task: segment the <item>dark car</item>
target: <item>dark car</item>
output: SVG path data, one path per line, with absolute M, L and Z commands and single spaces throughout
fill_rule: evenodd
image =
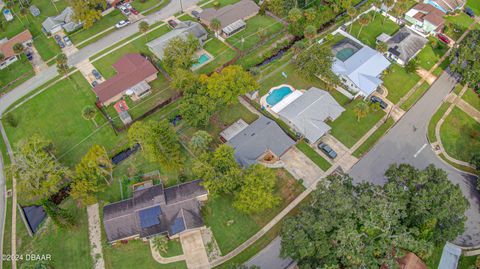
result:
M 386 109 L 388 106 L 389 105 L 380 98 L 376 96 L 371 96 L 370 101 L 373 103 L 379 103 L 381 108 L 384 109 Z
M 95 87 L 99 84 L 98 83 L 95 79 L 94 81 L 92 81 L 91 85 L 93 86 L 91 87 Z
M 54 39 L 58 42 L 62 40 L 60 36 L 58 35 L 54 35 Z
M 130 8 L 130 12 L 135 15 L 138 15 L 139 13 L 136 9 L 132 8 Z
M 331 147 L 326 144 L 322 142 L 321 141 L 318 145 L 318 148 L 328 155 L 331 159 L 335 159 L 337 156 L 337 154 Z
M 174 20 L 169 20 L 168 23 L 172 28 L 174 28 L 179 24 Z
M 28 51 L 25 53 L 25 54 L 28 60 L 31 61 L 33 60 L 33 56 L 32 52 Z
M 102 78 L 102 77 L 99 72 L 95 69 L 94 70 L 93 68 L 92 73 L 98 81 L 99 80 Z
M 450 42 L 449 38 L 446 36 L 440 33 L 438 33 L 437 36 L 441 41 L 447 44 L 451 43 Z
M 65 49 L 65 45 L 63 41 L 59 41 L 57 42 L 59 46 L 59 47 L 63 49 L 64 47 Z
M 200 13 L 199 12 L 194 10 L 194 11 L 191 12 L 191 15 L 197 19 L 201 18 L 200 17 Z
M 469 17 L 474 18 L 475 16 L 474 12 L 470 7 L 466 7 L 464 10 L 464 11 Z

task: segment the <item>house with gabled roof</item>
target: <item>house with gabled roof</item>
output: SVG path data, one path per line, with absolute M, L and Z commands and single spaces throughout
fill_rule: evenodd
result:
M 416 5 L 405 14 L 405 20 L 413 24 L 416 30 L 418 30 L 426 34 L 435 33 L 441 32 L 444 27 L 445 21 L 444 17 L 445 13 L 431 5 L 422 3 Z
M 42 23 L 42 30 L 46 33 L 51 35 L 63 30 L 64 30 L 68 33 L 72 32 L 82 27 L 83 23 L 75 20 L 74 17 L 74 12 L 72 7 L 66 7 L 59 15 L 55 16 L 47 17 Z
M 208 192 L 201 184 L 203 180 L 196 180 L 166 188 L 160 183 L 160 184 L 135 190 L 132 198 L 109 204 L 103 207 L 103 221 L 108 243 L 114 243 L 123 240 L 139 238 L 149 238 L 161 234 L 166 235 L 170 238 L 174 238 L 185 232 L 202 228 L 204 224 L 201 214 L 201 202 L 207 200 Z
M 419 35 L 410 29 L 406 26 L 404 26 L 391 37 L 386 43 L 388 47 L 386 54 L 387 54 L 387 57 L 395 61 L 399 64 L 403 66 L 409 62 L 412 59 L 424 48 L 428 41 L 427 39 Z
M 441 11 L 445 13 L 452 12 L 462 9 L 466 2 L 466 0 L 426 0 L 422 1 L 426 4 L 429 4 L 433 6 Z
M 0 53 L 4 55 L 4 59 L 0 61 L 0 70 L 4 69 L 5 68 L 18 60 L 18 58 L 17 54 L 13 51 L 13 46 L 18 43 L 22 44 L 24 47 L 33 42 L 32 37 L 32 36 L 29 30 L 25 30 L 19 34 L 9 39 L 5 38 L 5 39 L 0 40 Z

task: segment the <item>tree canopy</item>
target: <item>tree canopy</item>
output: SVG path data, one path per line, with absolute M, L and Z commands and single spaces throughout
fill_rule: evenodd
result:
M 389 182 L 382 186 L 365 183 L 354 185 L 348 176 L 329 176 L 326 181 L 318 185 L 308 206 L 302 208 L 299 214 L 286 220 L 282 228 L 282 255 L 291 257 L 298 262 L 300 268 L 379 268 L 383 264 L 395 269 L 396 257 L 403 255 L 401 250 L 412 251 L 424 259 L 430 255 L 435 243 L 453 239 L 463 231 L 465 218 L 464 213 L 469 205 L 459 188 L 448 180 L 445 172 L 432 166 L 420 171 L 408 165 L 390 167 L 386 173 Z
M 478 88 L 480 84 L 480 61 L 477 60 L 480 59 L 480 30 L 472 30 L 458 46 L 450 55 L 451 64 L 450 65 L 451 70 L 461 75 L 461 82 L 466 83 Z
M 177 37 L 174 38 L 169 41 L 164 50 L 164 55 L 162 60 L 167 70 L 184 69 L 190 69 L 195 62 L 197 61 L 194 56 L 196 51 L 199 47 L 199 41 L 193 35 L 189 35 L 187 38 Z
M 317 44 L 314 44 L 308 49 L 303 50 L 302 52 L 298 54 L 296 58 L 293 59 L 293 63 L 300 74 L 308 79 L 312 79 L 318 76 L 324 77 L 330 81 L 335 83 L 338 79 L 332 71 L 332 67 L 334 59 L 331 50 L 327 47 L 322 46 Z
M 101 19 L 101 15 L 102 9 L 106 8 L 106 1 L 102 0 L 72 0 L 72 6 L 74 13 L 74 19 L 78 21 L 83 22 L 83 29 L 87 29 L 93 26 L 93 25 L 97 20 Z

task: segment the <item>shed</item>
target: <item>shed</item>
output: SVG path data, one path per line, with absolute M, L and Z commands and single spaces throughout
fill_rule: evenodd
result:
M 28 228 L 32 233 L 33 234 L 37 232 L 40 227 L 41 223 L 43 222 L 46 217 L 45 209 L 41 206 L 34 205 L 34 206 L 21 207 L 24 216 L 27 224 L 28 224 Z
M 391 37 L 391 36 L 385 33 L 380 34 L 376 39 L 376 42 L 377 44 L 381 42 L 386 43 Z
M 40 11 L 37 6 L 33 5 L 31 5 L 29 9 L 32 16 L 36 17 L 40 15 Z
M 220 135 L 221 139 L 225 141 L 225 142 L 228 141 L 249 126 L 248 125 L 242 118 L 234 123 L 226 129 L 221 132 Z

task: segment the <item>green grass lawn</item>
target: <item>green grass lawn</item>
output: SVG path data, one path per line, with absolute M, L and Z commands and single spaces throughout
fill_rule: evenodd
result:
M 276 170 L 278 180 L 276 188 L 276 194 L 282 197 L 282 201 L 277 207 L 255 215 L 247 215 L 236 210 L 232 205 L 232 198 L 229 196 L 220 196 L 215 198 L 211 197 L 202 209 L 204 220 L 207 226 L 211 228 L 221 251 L 223 255 L 227 254 L 256 233 L 285 207 L 290 202 L 303 191 L 304 187 L 297 181 L 285 170 L 281 169 Z
M 214 71 L 222 65 L 226 63 L 235 58 L 237 52 L 216 38 L 211 38 L 205 43 L 203 48 L 212 55 L 214 56 L 214 59 L 210 62 L 201 67 L 194 71 L 197 73 L 206 74 L 210 73 Z
M 416 89 L 414 93 L 401 105 L 401 108 L 406 111 L 407 110 L 415 104 L 423 95 L 429 88 L 431 86 L 426 82 L 424 82 L 420 87 Z
M 473 89 L 469 88 L 464 94 L 462 97 L 462 99 L 471 105 L 475 108 L 480 111 L 480 97 Z
M 435 127 L 438 122 L 442 117 L 448 108 L 450 104 L 448 103 L 442 103 L 441 106 L 440 106 L 432 117 L 429 123 L 428 128 L 428 132 L 427 132 L 430 143 L 436 142 L 438 140 L 437 139 L 435 135 Z
M 435 65 L 446 52 L 448 49 L 448 47 L 442 43 L 438 42 L 438 45 L 434 48 L 430 42 L 420 51 L 420 52 L 417 56 L 418 64 L 420 67 L 428 71 L 429 70 Z
M 153 7 L 158 4 L 164 2 L 161 0 L 146 0 L 144 1 L 134 1 L 133 0 L 132 5 L 137 11 L 141 12 L 148 9 Z
M 456 107 L 455 107 L 447 117 L 440 129 L 441 140 L 446 152 L 452 157 L 456 159 L 468 162 L 473 154 L 480 151 L 480 141 L 479 137 L 480 131 L 480 124 L 463 111 Z
M 358 99 L 344 106 L 345 110 L 336 120 L 332 122 L 327 123 L 332 127 L 331 134 L 346 146 L 350 148 L 364 135 L 386 114 L 382 110 L 370 112 L 367 116 L 357 121 L 357 117 L 354 111 L 355 105 L 362 101 Z
M 33 237 L 27 237 L 28 242 L 23 242 L 17 250 L 19 254 L 31 253 L 42 254 L 52 254 L 51 263 L 52 268 L 79 268 L 77 269 L 91 268 L 93 263 L 90 253 L 90 244 L 88 236 L 88 224 L 86 210 L 85 208 L 78 208 L 73 200 L 68 199 L 61 205 L 76 217 L 76 226 L 72 228 L 60 228 L 54 225 L 52 221 L 45 223 L 46 227 Z M 30 261 L 20 261 L 20 264 L 24 264 L 35 265 L 35 262 Z M 20 220 L 16 225 L 25 225 Z M 16 263 L 20 268 L 24 267 Z
M 142 36 L 135 40 L 123 46 L 109 54 L 108 56 L 102 58 L 92 63 L 97 69 L 105 78 L 109 78 L 113 76 L 116 72 L 112 66 L 115 62 L 123 56 L 128 53 L 141 53 L 150 56 L 154 55 L 150 51 L 146 45 L 146 43 L 159 37 L 171 30 L 165 25 L 149 33 L 144 37 Z
M 184 261 L 167 264 L 160 264 L 153 259 L 149 243 L 138 240 L 131 240 L 124 244 L 118 244 L 114 246 L 107 245 L 103 249 L 106 269 L 127 269 L 131 268 L 154 269 L 186 269 L 187 267 Z
M 350 25 L 347 29 L 350 34 L 358 39 L 365 44 L 375 49 L 376 39 L 381 33 L 385 33 L 391 35 L 393 35 L 400 27 L 399 25 L 381 15 L 378 12 L 375 16 L 375 20 L 373 20 L 367 25 L 362 28 L 358 21 L 354 23 L 350 28 Z M 373 16 L 373 11 L 369 15 Z
M 445 19 L 446 21 L 445 26 L 446 24 L 446 28 L 444 31 L 445 34 L 450 37 L 456 40 L 462 35 L 473 22 L 473 19 L 469 17 L 469 16 L 462 12 L 457 15 L 446 16 Z
M 407 73 L 404 68 L 396 64 L 390 65 L 390 72 L 383 77 L 384 85 L 388 90 L 387 98 L 394 103 L 397 103 L 417 82 L 422 78 L 415 73 Z
M 480 2 L 477 0 L 467 0 L 467 2 L 466 6 L 470 7 L 474 12 L 476 16 L 480 15 Z
M 126 19 L 126 17 L 117 8 L 115 10 L 109 13 L 93 24 L 93 26 L 87 29 L 81 29 L 69 35 L 71 39 L 74 44 L 78 44 L 83 41 L 109 28 L 114 26 L 118 21 Z M 154 0 L 149 0 L 152 1 Z
M 256 15 L 246 21 L 247 25 L 245 29 L 226 39 L 230 44 L 243 51 L 247 51 L 252 48 L 253 48 L 261 42 L 267 39 L 274 34 L 279 32 L 284 28 L 283 24 L 279 22 L 275 19 L 267 15 Z M 264 36 L 260 39 L 259 31 L 264 31 Z
M 4 69 L 0 71 L 0 93 L 4 93 L 16 87 L 35 75 L 32 66 L 24 54 L 20 55 L 20 59 L 10 65 Z
M 277 37 L 272 39 L 260 46 L 256 48 L 249 51 L 248 54 L 242 56 L 235 64 L 243 66 L 246 70 L 260 63 L 271 56 L 274 50 L 276 50 L 277 46 L 284 46 L 283 42 L 288 35 L 286 31 Z
M 65 79 L 59 82 L 30 100 L 25 104 L 11 112 L 13 116 L 18 122 L 18 126 L 14 128 L 5 122 L 4 123 L 8 137 L 13 145 L 21 139 L 29 137 L 34 133 L 38 134 L 52 140 L 57 150 L 60 161 L 72 167 L 94 143 L 105 146 L 108 152 L 114 151 L 116 144 L 125 139 L 125 136 L 116 136 L 110 126 L 106 124 L 104 119 L 99 112 L 95 120 L 100 127 L 96 127 L 92 121 L 85 120 L 82 116 L 82 110 L 87 106 L 94 106 L 96 98 L 90 86 L 80 73 L 76 72 L 69 79 Z
M 438 77 L 439 76 L 443 73 L 443 71 L 447 69 L 450 63 L 450 61 L 447 56 L 447 59 L 446 59 L 431 73 L 434 75 Z
M 386 122 L 381 125 L 361 146 L 353 153 L 353 156 L 359 158 L 370 150 L 375 144 L 386 132 L 394 123 L 394 121 L 392 118 L 388 118 Z
M 161 253 L 162 257 L 171 257 L 181 255 L 183 254 L 183 251 L 181 243 L 179 239 L 174 239 L 172 240 L 168 240 L 167 249 L 168 247 L 167 253 Z
M 237 2 L 239 2 L 239 0 L 216 0 L 202 7 L 204 9 L 214 7 L 216 6 L 218 8 L 224 7 L 224 6 L 233 4 Z M 208 0 L 203 0 L 205 1 L 202 1 L 198 4 L 200 5 L 203 3 L 208 2 Z
M 324 158 L 320 155 L 305 142 L 301 141 L 295 146 L 301 151 L 311 160 L 320 168 L 324 171 L 328 170 L 331 166 L 331 164 Z

